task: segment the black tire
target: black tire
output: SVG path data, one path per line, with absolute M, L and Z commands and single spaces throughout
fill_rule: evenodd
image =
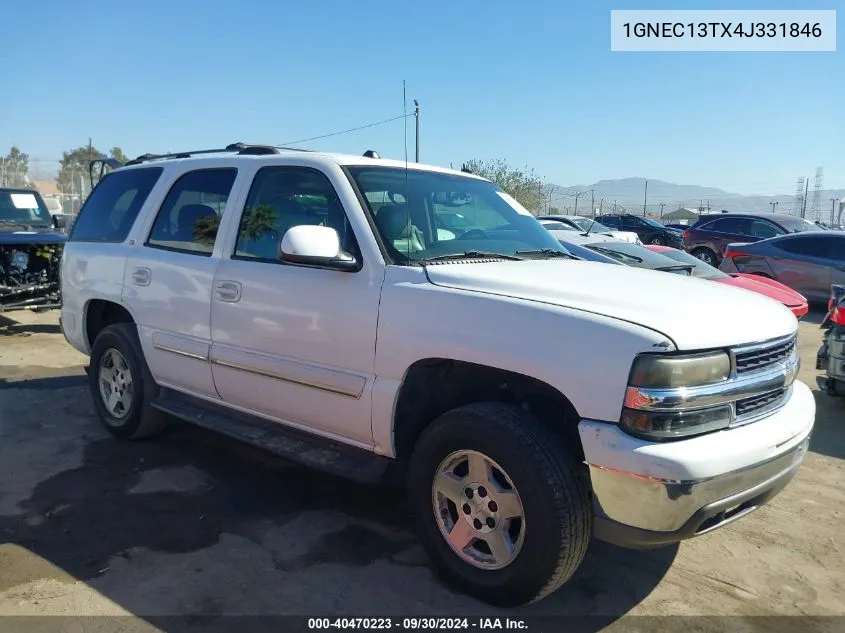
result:
M 539 600 L 554 591 L 569 579 L 581 564 L 591 537 L 592 519 L 587 473 L 582 468 L 576 455 L 532 415 L 520 408 L 494 403 L 479 403 L 461 407 L 445 413 L 425 430 L 416 445 L 410 462 L 408 482 L 410 505 L 421 540 L 437 571 L 457 588 L 485 602 L 499 606 L 516 606 Z M 500 569 L 482 569 L 460 558 L 442 536 L 433 507 L 432 483 L 439 466 L 448 455 L 461 450 L 479 451 L 492 459 L 505 470 L 519 493 L 525 516 L 525 535 L 521 550 L 510 564 Z
M 104 427 L 113 435 L 122 439 L 139 439 L 157 434 L 166 426 L 166 414 L 153 408 L 150 403 L 159 395 L 159 388 L 156 384 L 145 361 L 135 323 L 117 323 L 106 327 L 97 336 L 92 347 L 89 371 L 89 384 L 95 408 Z M 100 368 L 105 354 L 112 349 L 117 350 L 127 362 L 132 381 L 131 402 L 124 416 L 117 417 L 108 410 L 101 394 L 100 385 Z
M 654 245 L 661 246 L 665 245 L 665 240 L 662 236 L 658 235 L 652 237 L 649 243 L 650 245 Z
M 715 267 L 719 266 L 718 256 L 710 248 L 702 247 L 693 250 L 691 254 L 705 263 Z

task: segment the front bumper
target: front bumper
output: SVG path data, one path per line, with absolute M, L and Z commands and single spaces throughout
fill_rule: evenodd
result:
M 815 402 L 809 387 L 795 381 L 790 399 L 780 410 L 754 423 L 685 440 L 657 443 L 632 438 L 613 425 L 585 420 L 579 426 L 593 490 L 594 537 L 622 546 L 636 548 L 665 545 L 712 531 L 748 514 L 769 501 L 783 489 L 798 471 L 807 451 L 815 417 Z

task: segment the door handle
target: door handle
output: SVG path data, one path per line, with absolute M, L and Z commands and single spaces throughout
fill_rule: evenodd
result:
M 144 267 L 138 267 L 133 270 L 132 275 L 132 279 L 134 284 L 141 286 L 148 286 L 151 281 L 151 269 Z
M 219 281 L 215 287 L 215 295 L 217 299 L 221 301 L 234 303 L 240 301 L 242 287 L 239 282 L 231 281 Z

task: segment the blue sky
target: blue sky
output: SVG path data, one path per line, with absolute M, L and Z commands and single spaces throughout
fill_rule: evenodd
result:
M 571 185 L 632 176 L 714 186 L 741 193 L 792 193 L 796 178 L 824 165 L 827 187 L 845 187 L 845 60 L 840 36 L 837 53 L 610 53 L 610 9 L 678 8 L 679 2 L 452 1 L 324 0 L 146 0 L 142 2 L 20 1 L 0 24 L 0 152 L 14 143 L 37 159 L 54 159 L 91 138 L 100 150 L 119 144 L 128 154 L 218 146 L 236 141 L 282 143 L 353 127 L 403 114 L 402 79 L 407 81 L 408 108 L 415 97 L 421 101 L 421 161 L 446 165 L 470 158 L 505 158 L 517 166 L 529 165 L 548 182 Z M 372 148 L 389 157 L 403 157 L 403 121 L 305 144 L 309 148 L 356 153 Z M 769 2 L 697 2 L 694 8 L 836 8 L 837 3 Z M 413 159 L 413 119 L 408 119 L 408 152 Z

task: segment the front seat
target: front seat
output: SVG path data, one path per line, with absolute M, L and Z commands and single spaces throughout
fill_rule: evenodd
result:
M 182 207 L 179 211 L 176 224 L 176 230 L 173 237 L 173 241 L 190 242 L 195 241 L 199 221 L 204 218 L 210 216 L 216 216 L 214 209 L 208 205 L 198 204 L 189 204 Z
M 394 204 L 382 206 L 376 214 L 376 224 L 383 238 L 391 243 L 400 253 L 419 252 L 425 250 L 421 231 L 412 224 L 409 211 L 407 205 L 399 205 Z

